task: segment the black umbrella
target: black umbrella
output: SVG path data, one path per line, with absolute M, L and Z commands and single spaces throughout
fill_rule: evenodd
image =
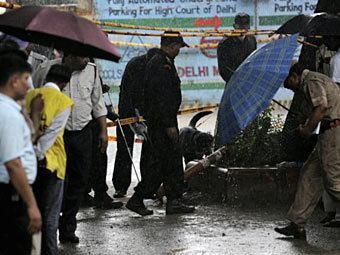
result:
M 292 34 L 299 33 L 303 36 L 311 36 L 315 35 L 324 36 L 340 36 L 340 16 L 332 14 L 322 13 L 318 13 L 311 15 L 306 15 L 302 14 L 294 17 L 290 19 L 277 29 L 275 33 L 278 34 Z
M 331 14 L 327 14 L 325 13 L 323 14 L 317 15 L 311 19 L 303 29 L 300 34 L 304 36 L 311 36 L 315 35 L 324 36 L 340 36 L 340 16 Z
M 27 41 L 58 49 L 63 51 L 67 51 L 80 56 L 85 56 L 104 59 L 118 62 L 120 58 L 119 52 L 111 43 L 103 31 L 96 25 L 90 21 L 69 12 L 63 12 L 47 7 L 29 6 L 10 11 L 0 16 L 0 31 Z
M 312 18 L 314 16 L 302 14 L 301 15 L 295 16 L 287 21 L 282 26 L 277 29 L 275 33 L 278 34 L 293 34 L 300 33 L 305 27 Z

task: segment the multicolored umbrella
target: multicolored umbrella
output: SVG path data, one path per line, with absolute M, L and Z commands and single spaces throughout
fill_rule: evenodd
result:
M 259 114 L 268 107 L 270 102 L 280 87 L 287 76 L 296 50 L 298 46 L 297 40 L 299 36 L 293 35 L 282 39 L 271 42 L 267 44 L 250 55 L 239 67 L 234 73 L 227 85 L 222 98 L 218 114 L 217 125 L 217 144 L 222 145 L 227 144 Z

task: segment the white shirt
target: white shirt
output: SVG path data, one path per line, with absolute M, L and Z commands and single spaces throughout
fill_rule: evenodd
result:
M 45 130 L 44 134 L 38 139 L 37 144 L 35 148 L 35 151 L 38 159 L 40 160 L 44 159 L 45 155 L 49 148 L 53 145 L 56 140 L 58 136 L 65 126 L 69 117 L 71 111 L 71 107 L 68 107 L 63 111 L 56 116 L 49 127 Z M 59 91 L 60 93 L 60 88 L 54 83 L 49 82 L 44 85 L 44 87 L 52 88 Z
M 339 83 L 340 83 L 340 48 L 336 53 L 331 59 L 330 64 L 330 77 L 334 82 Z
M 0 94 L 0 168 L 0 183 L 9 183 L 10 179 L 6 168 L 4 164 L 12 160 L 19 158 L 25 170 L 28 181 L 31 185 L 34 181 L 37 173 L 37 165 L 36 158 L 31 139 L 31 133 L 21 112 L 21 107 L 11 98 L 1 93 Z
M 95 119 L 107 115 L 107 110 L 104 103 L 100 79 L 97 68 L 94 64 L 88 63 L 86 67 L 81 71 L 77 71 L 73 73 L 70 81 L 63 90 L 64 94 L 68 95 L 74 102 L 74 106 L 71 113 L 66 126 L 66 130 L 73 131 L 78 131 L 83 129 L 92 119 L 92 113 Z

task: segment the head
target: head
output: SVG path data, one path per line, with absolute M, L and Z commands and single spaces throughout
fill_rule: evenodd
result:
M 164 35 L 171 35 L 169 36 L 162 36 L 161 39 L 161 49 L 167 53 L 171 58 L 175 58 L 179 53 L 181 48 L 184 47 L 189 47 L 188 44 L 185 43 L 182 36 L 181 36 L 179 32 L 167 31 L 169 32 L 165 32 Z
M 61 91 L 62 90 L 63 90 L 66 85 L 70 80 L 72 75 L 72 71 L 66 65 L 56 64 L 51 67 L 46 77 L 46 82 L 52 82 L 58 85 Z
M 65 52 L 64 55 L 63 59 L 63 63 L 73 71 L 79 71 L 84 70 L 90 60 L 88 57 L 77 56 L 70 53 Z
M 25 96 L 30 87 L 29 84 L 29 78 L 31 74 L 31 66 L 27 63 L 26 58 L 27 60 L 27 55 L 21 51 L 15 50 L 14 51 L 0 52 L 0 91 L 15 100 L 22 100 Z
M 291 90 L 295 92 L 299 90 L 301 80 L 301 76 L 305 68 L 304 67 L 300 62 L 293 64 L 292 67 L 291 67 L 288 75 L 284 82 L 284 87 Z
M 197 158 L 201 158 L 205 155 L 209 155 L 213 152 L 212 151 L 214 139 L 212 135 L 208 133 L 200 132 L 195 135 L 194 138 L 194 140 L 196 145 L 196 149 L 195 151 Z
M 250 29 L 250 16 L 246 13 L 239 13 L 235 16 L 234 23 L 233 27 L 236 29 L 242 29 L 246 30 Z

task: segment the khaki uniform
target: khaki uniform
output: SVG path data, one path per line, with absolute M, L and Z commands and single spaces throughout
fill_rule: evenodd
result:
M 288 213 L 287 218 L 291 221 L 299 225 L 303 226 L 312 213 L 321 196 L 324 188 L 334 201 L 340 201 L 340 126 L 327 130 L 319 136 L 317 144 L 315 148 L 304 165 L 301 171 L 295 200 Z M 322 104 L 328 108 L 324 118 L 336 119 L 340 119 L 340 88 L 329 78 L 322 74 L 305 70 L 302 75 L 301 80 L 301 87 L 306 96 L 307 103 L 309 102 L 308 107 L 312 108 Z

